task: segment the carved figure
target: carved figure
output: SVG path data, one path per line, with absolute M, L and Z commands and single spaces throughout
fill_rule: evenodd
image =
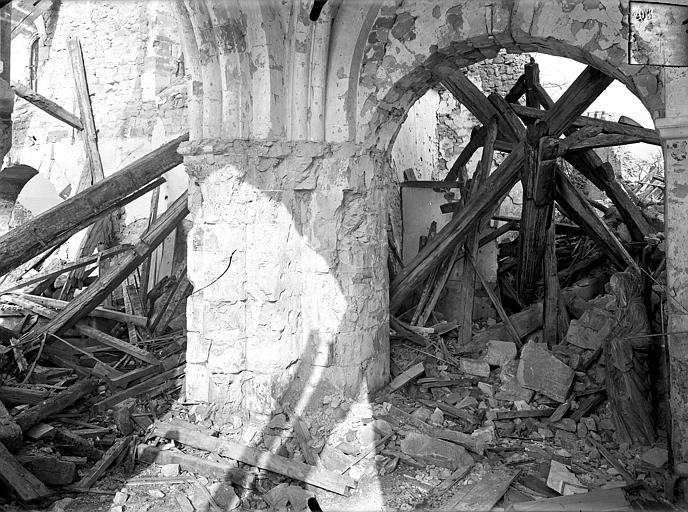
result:
M 648 361 L 651 338 L 645 335 L 650 333 L 649 322 L 642 296 L 642 278 L 638 274 L 626 271 L 614 274 L 610 280 L 610 291 L 615 297 L 613 317 L 602 331 L 606 368 L 606 385 L 616 427 L 621 440 L 631 443 L 649 444 L 655 440 Z

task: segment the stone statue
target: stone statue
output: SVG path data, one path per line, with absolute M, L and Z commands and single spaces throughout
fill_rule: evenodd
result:
M 637 273 L 627 271 L 613 274 L 610 280 L 610 290 L 616 300 L 613 306 L 613 317 L 602 330 L 606 369 L 606 386 L 619 439 L 634 444 L 650 444 L 656 439 L 652 415 L 651 390 L 648 363 L 651 338 L 646 335 L 650 333 L 648 318 L 642 295 L 643 286 L 642 277 Z

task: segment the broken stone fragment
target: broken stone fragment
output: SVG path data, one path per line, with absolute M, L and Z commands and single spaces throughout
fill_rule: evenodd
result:
M 523 347 L 517 373 L 518 382 L 524 387 L 539 392 L 548 397 L 561 403 L 565 401 L 574 378 L 573 370 L 550 353 L 545 344 L 529 342 Z
M 574 494 L 581 491 L 586 493 L 587 491 L 575 475 L 571 472 L 567 466 L 553 459 L 551 463 L 547 481 L 547 486 L 559 493 L 563 495 Z
M 426 435 L 417 433 L 410 433 L 402 440 L 400 444 L 402 452 L 412 457 L 421 463 L 428 465 L 433 465 L 443 467 L 453 471 L 459 468 L 472 464 L 472 458 L 463 447 L 452 443 L 436 439 Z
M 180 471 L 180 464 L 164 464 L 161 468 L 161 475 L 165 477 L 174 477 L 179 475 Z
M 568 450 L 572 451 L 577 449 L 578 445 L 578 439 L 576 435 L 570 432 L 561 429 L 557 429 L 555 435 L 555 442 L 560 446 Z
M 377 419 L 372 422 L 371 427 L 381 436 L 386 436 L 392 434 L 393 430 L 389 422 L 383 419 Z
M 482 377 L 490 377 L 490 367 L 488 363 L 482 360 L 465 358 L 460 358 L 460 367 L 462 371 L 470 375 Z
M 210 486 L 208 490 L 215 501 L 224 511 L 232 510 L 236 508 L 240 505 L 240 499 L 236 494 L 231 484 L 227 482 L 216 482 Z
M 475 429 L 471 435 L 471 437 L 475 438 L 487 444 L 494 442 L 496 437 L 495 432 L 495 428 L 492 424 L 488 426 Z
M 590 308 L 585 311 L 579 320 L 571 320 L 569 328 L 566 337 L 567 342 L 584 349 L 595 350 L 601 345 L 602 340 L 600 336 L 600 332 L 606 323 L 610 320 L 611 316 L 607 311 L 594 308 Z
M 656 468 L 662 468 L 668 461 L 668 451 L 663 448 L 656 447 L 648 450 L 642 454 L 641 459 L 645 462 Z
M 429 419 L 430 423 L 434 425 L 441 426 L 443 425 L 445 419 L 444 417 L 444 413 L 438 408 L 436 408 L 434 412 L 432 414 Z
M 557 429 L 561 429 L 565 430 L 569 432 L 576 432 L 577 428 L 576 423 L 573 419 L 569 418 L 565 418 L 553 424 Z
M 512 401 L 523 400 L 527 402 L 531 400 L 534 394 L 534 391 L 522 387 L 518 381 L 517 376 L 517 370 L 519 365 L 518 361 L 514 360 L 507 363 L 501 368 L 500 377 L 502 384 L 499 390 L 494 396 L 498 400 Z
M 500 367 L 512 360 L 516 359 L 517 353 L 517 348 L 515 344 L 516 343 L 496 340 L 490 340 L 487 344 L 487 352 L 485 356 L 486 362 L 491 366 L 496 366 Z

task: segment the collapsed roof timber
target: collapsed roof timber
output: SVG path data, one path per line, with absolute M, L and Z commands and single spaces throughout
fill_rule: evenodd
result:
M 624 1 L 593 7 L 587 2 L 475 1 L 243 1 L 106 1 L 14 0 L 0 9 L 0 329 L 0 506 L 62 510 L 236 509 L 351 510 L 506 510 L 678 508 L 684 504 L 684 479 L 688 473 L 685 329 L 686 189 L 688 114 L 683 99 L 688 83 L 684 69 L 637 63 L 645 50 L 641 40 L 628 55 L 631 7 Z M 621 84 L 637 97 L 652 121 L 638 123 L 630 111 L 598 116 L 608 91 Z M 554 70 L 563 76 L 578 65 L 580 74 L 553 87 L 539 76 Z M 645 161 L 619 148 L 650 146 Z

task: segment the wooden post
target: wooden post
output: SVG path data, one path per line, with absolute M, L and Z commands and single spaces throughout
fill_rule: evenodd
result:
M 68 42 L 70 60 L 75 86 L 75 92 L 83 128 L 81 133 L 88 165 L 83 171 L 76 192 L 81 192 L 95 183 L 104 179 L 104 173 L 98 146 L 96 129 L 81 46 L 78 37 L 71 37 Z M 99 220 L 97 224 L 89 228 L 79 247 L 78 257 L 89 256 L 101 242 L 108 247 L 113 233 L 113 220 L 110 214 Z M 71 271 L 60 293 L 59 299 L 68 299 L 74 283 L 83 277 L 84 273 L 82 269 Z
M 465 254 L 462 281 L 462 292 L 459 334 L 458 341 L 460 345 L 465 346 L 469 345 L 472 339 L 472 321 L 474 304 L 476 273 L 472 265 L 468 264 L 468 260 L 475 261 L 478 255 L 480 234 L 480 228 L 484 223 L 484 219 L 480 219 L 471 233 L 467 234 L 465 245 Z M 479 167 L 477 174 L 474 179 L 471 196 L 482 193 L 484 184 L 489 176 L 493 160 L 494 141 L 497 135 L 497 115 L 486 126 L 486 135 Z

